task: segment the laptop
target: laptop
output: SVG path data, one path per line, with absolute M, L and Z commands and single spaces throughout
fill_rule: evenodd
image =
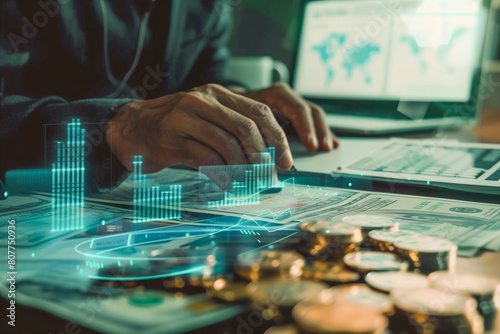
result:
M 500 146 L 495 144 L 467 143 L 455 141 L 425 140 L 417 140 L 394 138 L 383 145 L 345 166 L 342 170 L 333 172 L 334 177 L 340 174 L 357 179 L 363 179 L 368 177 L 372 180 L 383 181 L 390 183 L 400 183 L 424 186 L 442 187 L 455 190 L 495 195 L 500 195 Z
M 327 113 L 328 123 L 334 130 L 365 134 L 383 134 L 432 129 L 439 127 L 455 127 L 476 122 L 480 100 L 481 72 L 488 8 L 482 0 L 329 0 L 325 1 L 307 1 L 305 5 L 293 79 L 293 87 L 299 94 L 323 107 Z

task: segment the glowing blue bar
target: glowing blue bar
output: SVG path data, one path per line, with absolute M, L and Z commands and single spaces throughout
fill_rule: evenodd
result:
M 180 219 L 181 217 L 181 207 L 182 191 L 182 185 L 178 185 L 178 211 L 177 218 Z
M 167 196 L 168 201 L 167 204 L 169 207 L 168 219 L 172 219 L 174 217 L 175 213 L 175 208 L 173 205 L 174 194 L 175 188 L 174 190 L 171 186 L 169 187 L 170 191 L 168 193 L 168 198 Z
M 161 214 L 161 218 L 159 218 L 163 220 L 166 219 L 166 215 L 165 198 L 165 192 L 161 192 L 160 196 Z
M 59 186 L 58 193 L 59 200 L 58 207 L 58 218 L 56 224 L 56 231 L 60 231 L 60 226 L 62 219 L 62 209 L 61 209 L 63 205 L 63 176 L 61 172 L 59 170 L 58 175 L 58 182 Z M 63 150 L 64 150 L 62 142 L 58 142 L 58 168 L 61 168 L 62 164 L 62 160 Z
M 133 161 L 134 173 L 133 180 L 134 178 L 134 197 L 133 201 L 134 209 L 134 218 L 135 216 L 134 223 L 137 218 L 138 213 L 137 210 L 137 156 L 135 156 Z
M 145 221 L 150 221 L 151 219 L 151 205 L 152 201 L 151 194 L 151 187 L 147 187 L 146 190 L 146 198 L 145 209 L 146 207 Z
M 85 130 L 81 128 L 80 134 L 81 138 L 80 143 L 80 169 L 81 167 L 80 174 L 80 178 L 79 184 L 80 190 L 80 194 L 81 208 L 82 206 L 80 217 L 80 228 L 84 228 L 84 205 L 85 207 L 84 198 L 84 181 L 85 167 L 84 158 L 85 134 Z M 80 122 L 78 119 L 78 124 L 80 127 Z
M 55 223 L 56 219 L 55 215 L 56 201 L 56 180 L 55 163 L 53 163 L 52 166 L 52 210 L 51 208 L 52 216 L 52 222 L 51 227 L 52 225 L 52 231 L 55 231 Z
M 146 213 L 146 203 L 147 199 L 146 197 L 145 180 L 145 176 L 142 175 L 142 167 L 141 169 L 141 185 L 140 189 L 142 194 L 141 197 L 142 197 L 141 200 L 141 222 L 144 222 L 145 221 Z
M 160 217 L 159 216 L 159 206 L 160 202 L 159 193 L 159 187 L 156 187 L 155 190 L 155 218 L 157 221 Z
M 71 195 L 70 198 L 71 204 L 70 202 L 71 217 L 70 228 L 71 230 L 75 229 L 76 225 L 75 208 L 75 203 L 76 199 L 75 197 L 76 193 L 75 188 L 75 163 L 75 159 L 74 134 L 75 128 L 73 124 L 68 127 L 68 132 L 69 140 L 68 138 L 69 144 L 68 142 L 69 150 L 69 158 L 70 162 L 69 165 L 71 168 L 71 172 L 69 173 L 70 183 L 70 191 Z M 73 122 L 74 124 L 74 119 Z

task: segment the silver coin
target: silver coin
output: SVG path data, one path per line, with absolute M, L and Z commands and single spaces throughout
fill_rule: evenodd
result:
M 376 333 L 378 334 L 385 333 L 388 325 L 388 321 L 386 316 L 372 309 L 348 302 L 342 302 L 326 303 L 319 301 L 304 301 L 296 305 L 292 311 L 292 316 L 299 327 L 308 333 Z
M 443 290 L 467 294 L 474 296 L 493 296 L 500 285 L 490 278 L 478 275 L 468 273 L 458 274 L 442 271 L 430 273 L 429 278 L 431 286 Z
M 438 316 L 459 316 L 464 314 L 469 310 L 475 310 L 477 305 L 476 301 L 471 297 L 459 294 L 433 288 L 421 288 L 417 289 L 397 289 L 391 291 L 391 296 L 396 307 L 407 312 Z
M 274 280 L 270 281 L 254 282 L 247 285 L 246 292 L 250 299 L 255 302 L 268 305 L 274 305 L 287 307 L 291 307 L 303 300 L 307 300 L 315 298 L 324 290 L 328 288 L 326 284 L 314 281 L 298 280 Z
M 398 225 L 397 220 L 387 217 L 376 215 L 360 214 L 358 215 L 347 216 L 342 218 L 342 222 L 348 224 L 364 228 L 391 228 Z
M 298 225 L 299 230 L 314 235 L 312 236 L 320 235 L 333 238 L 337 241 L 358 242 L 362 242 L 362 237 L 361 230 L 357 227 L 339 222 L 325 221 L 318 221 L 304 222 Z
M 277 250 L 266 250 L 262 251 L 255 251 L 242 254 L 237 257 L 237 262 L 234 267 L 237 273 L 244 278 L 254 281 L 265 278 L 267 279 L 272 278 L 293 278 L 300 277 L 305 263 L 303 256 L 293 251 Z
M 372 272 L 366 275 L 365 280 L 369 285 L 375 289 L 386 292 L 389 292 L 395 289 L 409 289 L 424 288 L 429 286 L 429 282 L 428 278 L 424 275 L 416 273 L 406 272 Z
M 417 238 L 413 237 L 402 237 L 397 239 L 394 244 L 395 247 L 406 251 L 413 251 L 423 253 L 445 253 L 449 252 L 456 251 L 457 247 L 454 243 L 446 239 L 442 238 L 435 237 L 422 235 Z
M 321 293 L 320 298 L 323 302 L 328 303 L 338 302 L 343 303 L 347 302 L 364 307 L 369 308 L 384 314 L 392 314 L 394 307 L 391 298 L 386 295 L 375 291 L 365 284 L 345 284 L 325 290 Z
M 374 240 L 382 242 L 393 243 L 399 238 L 404 237 L 411 237 L 415 238 L 419 236 L 420 236 L 420 234 L 416 232 L 404 230 L 393 231 L 389 230 L 374 230 L 369 232 L 369 237 Z
M 408 268 L 408 262 L 402 260 L 395 255 L 391 253 L 378 252 L 372 251 L 361 251 L 359 252 L 350 253 L 344 256 L 344 263 L 349 267 L 361 272 L 380 271 L 406 271 Z

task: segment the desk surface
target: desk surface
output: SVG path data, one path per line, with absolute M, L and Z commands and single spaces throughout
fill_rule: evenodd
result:
M 295 159 L 295 165 L 299 170 L 320 173 L 326 173 L 340 166 L 344 166 L 364 152 L 371 150 L 382 144 L 390 138 L 341 138 L 341 147 L 337 150 L 327 153 L 308 153 L 297 141 L 291 144 Z M 482 120 L 478 126 L 459 130 L 450 130 L 445 132 L 445 138 L 456 139 L 463 141 L 500 143 L 500 112 L 492 112 L 484 113 Z M 494 277 L 500 280 L 500 253 L 485 252 L 475 258 L 458 258 L 456 271 L 461 272 L 470 272 Z M 37 327 L 29 327 L 30 332 L 40 332 L 41 328 L 51 330 L 55 328 L 62 329 L 67 328 L 67 324 L 71 323 L 32 309 L 26 309 L 26 314 L 19 313 L 19 319 L 30 319 L 31 324 Z M 496 330 L 491 331 L 490 334 L 500 333 L 500 315 L 496 322 Z M 430 134 L 410 134 L 404 137 L 421 138 Z M 1 300 L 0 305 L 4 306 Z

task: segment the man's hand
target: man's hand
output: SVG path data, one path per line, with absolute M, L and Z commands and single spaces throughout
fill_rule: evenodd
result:
M 210 84 L 192 90 L 149 100 L 131 102 L 120 107 L 117 114 L 111 121 L 106 134 L 106 139 L 112 151 L 125 167 L 132 170 L 132 162 L 135 155 L 143 155 L 144 172 L 151 173 L 176 164 L 183 164 L 196 168 L 202 165 L 241 164 L 260 163 L 259 156 L 252 153 L 265 152 L 268 146 L 276 148 L 276 165 L 283 169 L 290 169 L 293 163 L 292 157 L 285 134 L 279 125 L 270 108 L 265 104 L 231 92 L 221 86 Z M 290 119 L 301 129 L 307 129 L 306 137 L 311 131 L 313 113 L 297 113 L 294 108 L 299 108 L 299 102 L 296 107 L 285 110 L 291 110 Z M 301 120 L 307 120 L 308 124 L 300 125 Z M 280 94 L 278 101 L 284 103 Z M 314 150 L 314 145 L 308 146 Z M 317 131 L 325 136 L 324 132 Z
M 248 97 L 265 104 L 270 107 L 278 120 L 285 124 L 291 122 L 302 142 L 309 150 L 320 150 L 329 151 L 339 146 L 339 142 L 335 135 L 331 132 L 326 122 L 325 113 L 322 108 L 317 105 L 302 98 L 290 88 L 290 86 L 284 83 L 277 83 L 270 87 L 257 91 L 249 92 L 242 94 Z

